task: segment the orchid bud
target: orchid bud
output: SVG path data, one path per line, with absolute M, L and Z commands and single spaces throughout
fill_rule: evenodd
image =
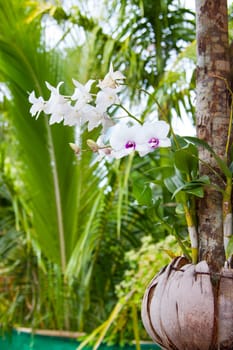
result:
M 74 152 L 74 153 L 78 155 L 79 153 L 80 155 L 81 150 L 79 146 L 77 144 L 73 143 L 69 143 L 69 145 Z
M 93 140 L 89 139 L 88 138 L 87 143 L 88 147 L 94 152 L 98 152 L 99 148 L 98 144 Z

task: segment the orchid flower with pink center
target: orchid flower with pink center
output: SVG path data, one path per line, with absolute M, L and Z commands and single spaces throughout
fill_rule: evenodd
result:
M 156 148 L 161 147 L 167 147 L 171 146 L 171 142 L 169 138 L 167 137 L 169 130 L 169 126 L 165 121 L 157 120 L 158 121 L 149 122 L 145 122 L 141 127 L 140 135 L 138 135 L 138 142 L 137 149 L 139 153 L 140 156 L 143 156 L 149 153 L 154 151 Z
M 101 89 L 110 88 L 114 89 L 119 86 L 118 82 L 124 80 L 126 77 L 119 71 L 115 71 L 114 72 L 112 63 L 111 61 L 109 71 L 101 82 L 100 80 L 98 85 L 100 88 Z
M 137 124 L 133 126 L 128 126 L 125 124 L 119 123 L 115 126 L 111 128 L 112 130 L 109 140 L 110 144 L 112 148 L 112 156 L 116 158 L 121 158 L 129 154 L 134 151 L 138 152 L 141 157 L 149 153 L 154 151 L 157 147 L 169 147 L 171 144 L 170 140 L 167 136 L 169 130 L 169 126 L 166 122 L 162 121 L 155 121 L 153 122 L 147 122 L 143 125 Z
M 130 127 L 127 124 L 119 123 L 117 124 L 111 128 L 111 134 L 109 139 L 110 145 L 112 149 L 112 156 L 116 158 L 121 158 L 128 155 L 134 151 L 137 150 L 137 138 L 140 132 L 140 125 L 134 125 Z

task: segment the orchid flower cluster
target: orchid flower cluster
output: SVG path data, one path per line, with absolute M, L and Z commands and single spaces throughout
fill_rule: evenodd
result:
M 64 122 L 63 125 L 76 126 L 80 128 L 85 127 L 90 131 L 97 127 L 101 126 L 101 133 L 97 140 L 88 140 L 88 146 L 95 152 L 99 153 L 100 157 L 106 156 L 112 158 L 121 158 L 135 151 L 142 157 L 160 147 L 169 147 L 171 143 L 167 136 L 169 131 L 169 126 L 165 121 L 159 120 L 145 121 L 143 124 L 140 120 L 128 113 L 125 118 L 121 116 L 117 118 L 110 115 L 110 108 L 115 105 L 122 106 L 119 96 L 125 77 L 120 71 L 114 71 L 111 63 L 109 71 L 103 79 L 98 81 L 91 79 L 85 85 L 73 79 L 74 89 L 72 96 L 67 96 L 60 94 L 60 88 L 63 82 L 61 82 L 55 87 L 46 82 L 46 86 L 51 92 L 48 100 L 44 100 L 42 96 L 36 97 L 34 90 L 29 94 L 29 101 L 31 104 L 30 112 L 32 116 L 38 118 L 41 112 L 50 116 L 49 120 L 49 124 Z M 77 154 L 80 150 L 79 146 L 72 143 L 71 146 Z M 91 89 L 95 84 L 97 93 L 92 93 Z M 128 110 L 122 107 L 124 111 Z

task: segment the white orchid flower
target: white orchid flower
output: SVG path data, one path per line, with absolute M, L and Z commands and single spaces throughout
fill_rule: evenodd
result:
M 172 144 L 170 140 L 167 136 L 169 131 L 169 125 L 164 121 L 155 121 L 153 122 L 145 122 L 141 127 L 140 135 L 138 135 L 138 139 L 137 150 L 138 151 L 140 156 L 143 156 L 155 150 L 156 148 L 161 147 L 168 147 Z
M 31 115 L 36 117 L 36 119 L 38 118 L 40 113 L 46 108 L 46 102 L 41 96 L 37 98 L 35 95 L 35 91 L 32 91 L 29 96 L 29 101 L 32 105 L 30 109 L 30 111 Z
M 136 125 L 129 127 L 128 125 L 121 123 L 117 124 L 111 128 L 111 134 L 109 139 L 110 145 L 112 148 L 112 156 L 116 158 L 121 158 L 128 155 L 132 152 L 136 150 L 137 150 L 137 138 L 139 137 L 140 133 L 140 125 Z
M 103 134 L 107 134 L 109 129 L 110 128 L 116 124 L 112 118 L 106 113 L 103 113 L 103 117 L 101 122 L 102 126 L 102 132 Z
M 62 104 L 66 104 L 67 102 L 67 101 L 63 95 L 61 95 L 59 91 L 60 87 L 63 83 L 64 82 L 59 82 L 59 83 L 56 88 L 50 84 L 47 81 L 46 84 L 47 88 L 51 91 L 51 94 L 46 106 L 45 113 L 50 114 L 51 114 L 55 111 L 54 110 L 58 109 L 58 106 Z
M 114 72 L 112 63 L 111 61 L 109 71 L 101 82 L 100 80 L 98 86 L 102 89 L 108 88 L 112 88 L 113 89 L 119 86 L 118 82 L 123 80 L 126 78 L 120 71 L 116 71 Z
M 107 108 L 114 104 L 119 104 L 120 102 L 119 98 L 117 94 L 118 91 L 115 89 L 108 87 L 107 87 L 97 93 L 96 100 L 96 107 L 99 111 L 103 113 L 104 112 L 108 109 Z
M 71 104 L 70 103 L 65 97 L 66 96 L 61 95 L 59 91 L 60 87 L 63 83 L 64 82 L 60 82 L 57 86 L 58 87 L 54 87 L 47 82 L 46 83 L 47 88 L 51 91 L 51 94 L 49 99 L 47 102 L 46 107 L 44 110 L 46 114 L 50 114 L 51 115 L 49 123 L 52 124 L 56 123 L 60 123 L 68 113 L 70 113 Z
M 110 158 L 121 158 L 135 151 L 142 157 L 152 152 L 159 147 L 168 147 L 172 144 L 168 137 L 169 125 L 164 121 L 158 121 L 146 122 L 143 124 L 138 123 L 130 126 L 123 122 L 115 123 L 107 113 L 108 108 L 113 105 L 121 104 L 118 95 L 119 89 L 118 85 L 120 80 L 126 79 L 120 71 L 114 71 L 111 63 L 109 71 L 102 81 L 98 84 L 100 91 L 96 94 L 95 105 L 92 101 L 93 97 L 90 92 L 92 85 L 95 81 L 91 79 L 86 84 L 82 84 L 74 79 L 75 90 L 72 96 L 65 96 L 60 94 L 59 90 L 63 82 L 61 82 L 55 87 L 46 82 L 47 87 L 51 92 L 49 100 L 45 101 L 42 97 L 37 98 L 33 90 L 29 96 L 29 101 L 32 105 L 30 111 L 31 115 L 38 117 L 42 111 L 50 116 L 49 124 L 64 122 L 64 125 L 75 126 L 80 126 L 87 124 L 88 132 L 101 125 L 102 127 L 102 133 L 99 139 L 94 145 L 100 156 L 106 155 Z
M 81 122 L 81 118 L 82 116 L 81 111 L 75 108 L 75 106 L 70 106 L 63 118 L 64 118 L 64 125 L 73 126 L 80 126 Z
M 90 92 L 91 87 L 95 80 L 90 80 L 85 84 L 84 85 L 77 81 L 78 80 L 73 79 L 73 82 L 75 86 L 75 90 L 72 96 L 71 97 L 72 100 L 77 101 L 76 103 L 78 104 L 79 108 L 92 101 L 92 96 Z
M 81 113 L 82 113 L 81 121 L 82 123 L 83 124 L 87 122 L 88 124 L 88 131 L 90 131 L 99 126 L 104 118 L 104 114 L 98 110 L 98 109 L 91 105 L 87 104 L 86 104 Z
M 55 123 L 59 123 L 63 121 L 69 115 L 73 112 L 72 107 L 70 104 L 70 103 L 67 102 L 66 104 L 62 104 L 58 105 L 56 109 L 52 112 L 50 117 L 49 124 L 51 125 Z
M 125 124 L 119 123 L 115 126 L 111 128 L 112 130 L 109 140 L 110 144 L 112 148 L 112 155 L 116 158 L 120 158 L 125 156 L 129 154 L 134 151 L 138 152 L 141 157 L 149 153 L 154 151 L 157 147 L 169 147 L 171 144 L 170 140 L 167 135 L 169 131 L 169 126 L 166 122 L 162 121 L 156 121 L 151 123 L 147 122 L 142 125 L 138 124 L 130 127 Z

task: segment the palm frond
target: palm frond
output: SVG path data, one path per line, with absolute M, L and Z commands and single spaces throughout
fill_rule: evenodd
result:
M 8 105 L 11 109 L 10 122 L 14 129 L 21 151 L 21 158 L 24 170 L 24 180 L 27 185 L 27 199 L 30 203 L 33 213 L 33 223 L 38 240 L 48 256 L 55 261 L 61 263 L 64 269 L 66 262 L 66 247 L 65 236 L 71 221 L 76 214 L 71 205 L 69 220 L 64 213 L 64 208 L 71 193 L 75 196 L 76 185 L 74 181 L 75 175 L 74 157 L 68 146 L 68 142 L 74 138 L 74 133 L 72 129 L 59 126 L 50 127 L 46 119 L 42 118 L 36 122 L 29 116 L 28 92 L 34 89 L 39 93 L 44 93 L 44 81 L 50 77 L 50 83 L 56 81 L 61 73 L 61 63 L 56 52 L 46 53 L 41 44 L 41 28 L 40 23 L 26 24 L 26 13 L 23 13 L 23 1 L 16 2 L 1 3 L 1 12 L 0 58 L 1 64 L 0 75 L 12 94 Z M 64 186 L 68 178 L 72 186 Z

